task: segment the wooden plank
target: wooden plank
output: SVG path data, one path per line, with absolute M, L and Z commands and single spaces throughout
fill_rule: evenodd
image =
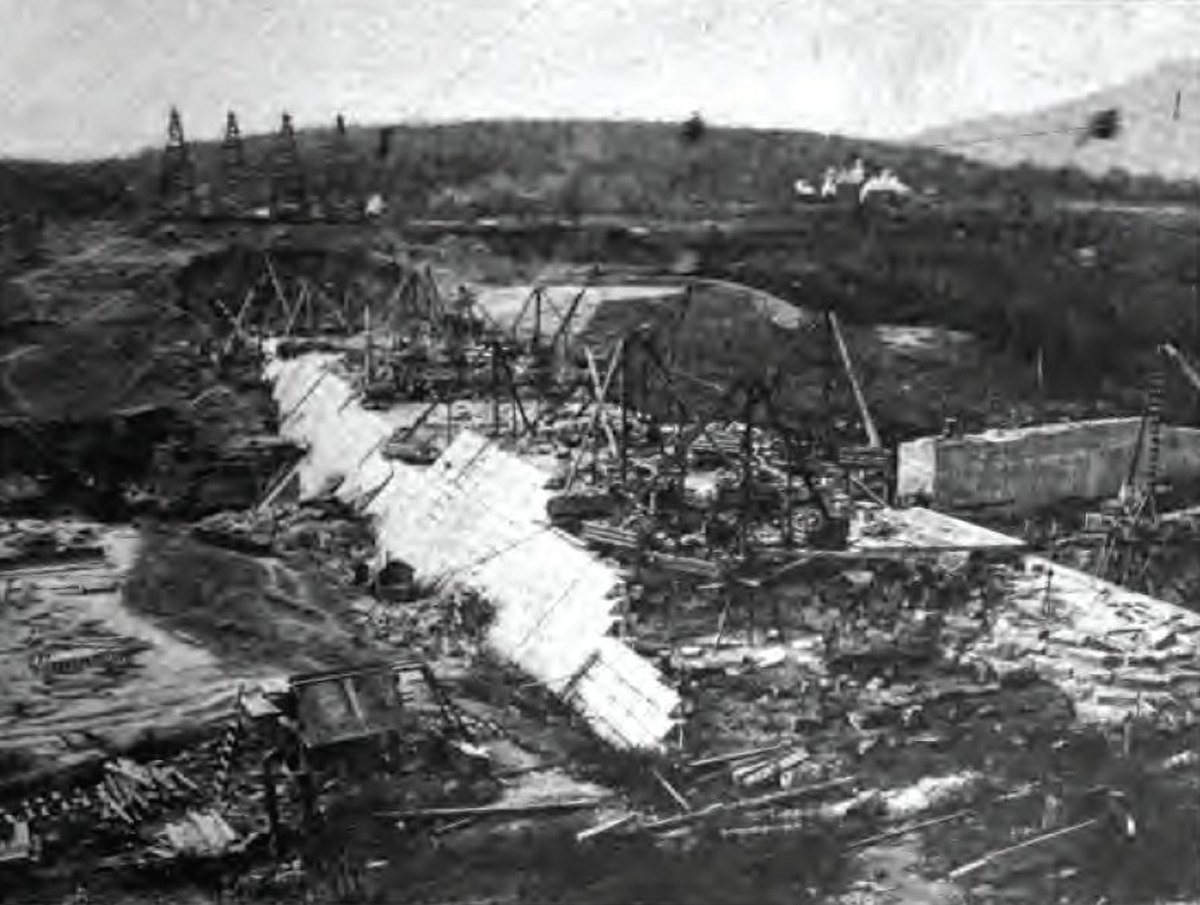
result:
M 652 774 L 656 780 L 668 794 L 681 808 L 685 812 L 690 812 L 693 810 L 691 805 L 683 795 L 656 769 L 652 769 Z
M 662 820 L 646 825 L 645 829 L 653 831 L 664 831 L 678 828 L 699 822 L 710 817 L 756 809 L 767 805 L 784 803 L 808 795 L 843 787 L 856 781 L 854 777 L 844 777 L 837 779 L 728 803 L 717 803 L 695 812 Z
M 576 833 L 576 842 L 583 842 L 600 836 L 624 827 L 636 820 L 637 814 L 629 813 Z
M 1013 853 L 1038 845 L 1056 838 L 1061 838 L 1099 824 L 1098 818 L 1092 818 L 1057 830 L 1042 834 L 1013 845 L 993 851 L 982 857 L 954 869 L 947 875 L 947 879 L 956 880 L 973 873 Z
M 593 435 L 600 418 L 603 414 L 603 400 L 607 394 L 617 369 L 616 365 L 620 360 L 623 350 L 624 339 L 622 337 L 614 351 L 607 375 L 602 386 L 597 383 L 599 375 L 589 358 L 589 365 L 592 369 L 593 387 L 594 396 L 597 406 L 593 408 L 586 433 L 589 438 Z M 580 465 L 587 448 L 587 444 L 581 444 L 578 452 L 572 461 L 565 483 L 564 490 L 568 490 L 572 487 Z M 618 454 L 615 443 L 615 439 L 610 437 L 614 453 Z M 611 427 L 606 420 L 605 423 L 611 432 Z
M 564 801 L 537 803 L 525 805 L 498 805 L 475 807 L 457 807 L 416 809 L 391 812 L 381 812 L 379 816 L 390 819 L 402 820 L 459 818 L 469 816 L 502 816 L 515 817 L 582 810 L 598 807 L 604 802 L 599 799 L 582 799 Z

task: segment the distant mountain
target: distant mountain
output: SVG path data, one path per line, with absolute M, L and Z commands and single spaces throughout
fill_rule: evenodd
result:
M 1117 85 L 1031 113 L 990 117 L 926 131 L 912 139 L 913 143 L 959 154 L 991 164 L 1010 166 L 1025 163 L 1047 168 L 1073 166 L 1096 176 L 1117 168 L 1138 175 L 1154 175 L 1169 179 L 1200 179 L 1200 58 L 1165 63 L 1145 74 Z M 1079 144 L 1079 131 L 1094 112 L 1110 108 L 1119 108 L 1122 128 L 1111 140 L 1089 140 Z

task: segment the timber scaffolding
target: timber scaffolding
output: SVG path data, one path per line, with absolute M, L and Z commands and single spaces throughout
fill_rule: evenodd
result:
M 423 286 L 425 318 L 372 306 L 361 335 L 305 353 L 305 343 L 275 343 L 267 364 L 285 436 L 311 445 L 296 473 L 304 495 L 327 491 L 373 519 L 380 569 L 400 559 L 435 597 L 466 588 L 490 605 L 488 647 L 585 719 L 597 736 L 617 748 L 668 751 L 650 773 L 665 793 L 654 814 L 606 811 L 575 839 L 590 843 L 609 834 L 670 839 L 696 830 L 738 840 L 854 823 L 868 809 L 885 823 L 853 847 L 969 817 L 970 807 L 895 828 L 932 799 L 941 810 L 979 784 L 977 773 L 925 777 L 912 789 L 865 790 L 857 763 L 874 747 L 957 746 L 966 724 L 999 743 L 997 709 L 1019 701 L 1030 725 L 1045 726 L 1043 679 L 1063 693 L 1076 719 L 1119 730 L 1128 756 L 1138 720 L 1163 725 L 1200 707 L 1200 617 L 1027 552 L 1022 541 L 930 510 L 887 506 L 888 458 L 872 440 L 857 448 L 822 449 L 780 411 L 777 381 L 752 377 L 706 388 L 711 405 L 698 405 L 685 389 L 707 381 L 679 366 L 672 340 L 700 281 L 656 291 L 653 322 L 607 330 L 572 329 L 598 279 L 582 287 L 538 286 L 504 306 L 486 293 L 461 293 L 452 308 L 420 270 L 407 283 Z M 458 362 L 439 380 L 416 390 L 397 374 L 453 354 Z M 832 357 L 855 385 L 849 348 L 829 321 Z M 953 869 L 951 880 L 1024 848 L 1009 846 Z M 1088 819 L 1030 838 L 1029 846 L 1094 827 Z M 425 811 L 444 820 L 507 813 L 498 809 Z M 410 448 L 424 429 L 435 451 L 423 459 Z M 835 792 L 850 796 L 828 805 L 796 802 Z M 449 330 L 444 313 L 464 318 L 466 336 Z M 995 801 L 1019 801 L 1026 791 L 1003 789 Z M 783 790 L 747 797 L 744 792 L 778 784 Z
M 775 586 L 821 564 L 939 555 L 944 544 L 931 551 L 910 543 L 867 550 L 846 550 L 852 510 L 864 504 L 882 508 L 890 492 L 890 460 L 876 443 L 837 450 L 830 457 L 779 409 L 779 381 L 747 376 L 720 387 L 679 369 L 671 342 L 696 286 L 656 287 L 658 318 L 598 336 L 576 324 L 588 294 L 608 289 L 595 275 L 578 287 L 534 286 L 510 311 L 464 289 L 448 302 L 428 269 L 410 270 L 385 302 L 362 311 L 363 332 L 316 368 L 282 366 L 274 378 L 285 428 L 313 441 L 320 479 L 308 481 L 308 491 L 346 467 L 343 487 L 360 507 L 383 518 L 401 486 L 405 507 L 437 523 L 439 501 L 449 506 L 487 472 L 504 470 L 489 457 L 508 448 L 527 464 L 518 470 L 540 501 L 520 531 L 509 532 L 515 545 L 532 530 L 568 535 L 614 569 L 622 589 L 618 630 L 655 591 L 668 587 L 666 612 L 674 598 L 714 592 L 721 624 L 749 623 L 751 642 Z M 426 575 L 457 573 L 504 552 L 488 548 L 428 567 Z M 861 399 L 838 324 L 830 318 L 829 341 Z M 509 503 L 481 499 L 452 504 L 480 508 L 473 529 Z M 701 384 L 715 404 L 700 408 L 689 400 L 683 385 Z M 282 364 L 313 344 L 283 341 L 276 348 Z M 577 663 L 546 675 L 571 676 L 590 670 L 585 650 Z M 413 524 L 392 552 L 404 559 L 420 526 Z M 326 440 L 329 432 L 347 433 L 336 450 Z M 1018 544 L 983 546 L 1007 554 Z M 481 484 L 472 493 L 494 492 Z
M 893 464 L 870 418 L 836 319 L 829 317 L 829 341 L 859 404 L 867 445 L 824 449 L 813 431 L 786 416 L 780 403 L 781 374 L 736 376 L 726 387 L 688 373 L 675 364 L 674 333 L 688 312 L 694 285 L 649 291 L 665 296 L 656 320 L 595 334 L 578 324 L 585 297 L 609 289 L 593 274 L 578 287 L 533 286 L 513 316 L 490 310 L 486 299 L 463 287 L 447 299 L 428 267 L 405 270 L 381 305 L 364 304 L 340 315 L 343 327 L 354 318 L 362 323 L 361 340 L 346 351 L 355 389 L 364 409 L 400 412 L 401 423 L 383 446 L 384 456 L 411 464 L 430 464 L 466 425 L 535 459 L 551 460 L 549 520 L 597 549 L 639 562 L 647 556 L 693 575 L 714 575 L 727 567 L 774 566 L 799 547 L 844 548 L 853 500 L 884 502 L 891 496 Z M 272 279 L 286 340 L 313 296 L 301 294 L 291 303 Z M 285 356 L 312 346 L 284 341 L 279 350 Z M 570 298 L 564 306 L 553 301 L 554 287 Z

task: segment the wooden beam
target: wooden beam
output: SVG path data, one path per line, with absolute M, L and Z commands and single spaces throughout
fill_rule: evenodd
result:
M 440 399 L 429 404 L 426 408 L 412 424 L 406 427 L 401 435 L 397 438 L 399 442 L 403 442 L 409 439 L 424 423 L 433 413 L 441 403 Z
M 505 373 L 510 393 L 515 407 L 514 420 L 518 413 L 523 426 L 526 431 L 532 433 L 533 429 L 532 425 L 528 418 L 523 405 L 521 402 L 515 376 L 507 360 L 502 358 L 500 361 L 501 366 Z
M 576 833 L 576 842 L 583 842 L 627 826 L 635 821 L 637 817 L 636 813 L 631 812 Z
M 605 379 L 602 386 L 594 382 L 593 387 L 594 398 L 597 402 L 589 420 L 586 435 L 588 439 L 592 438 L 597 427 L 602 411 L 602 401 L 607 394 L 616 372 L 616 365 L 623 353 L 624 341 L 622 337 L 616 348 Z M 574 458 L 565 483 L 564 490 L 568 490 L 572 487 L 587 446 L 581 444 L 579 451 Z M 598 381 L 599 375 L 590 356 L 589 350 L 589 366 L 592 370 L 594 379 Z M 614 452 L 619 455 L 615 448 L 614 440 Z
M 1099 824 L 1099 818 L 1091 818 L 1053 831 L 1041 834 L 1013 845 L 996 850 L 980 858 L 954 869 L 947 875 L 947 879 L 956 880 L 975 872 L 1010 854 L 1032 847 L 1051 840 L 1073 834 L 1082 830 Z
M 608 381 L 602 383 L 593 353 L 590 348 L 585 351 L 595 401 L 594 420 L 600 422 L 605 430 L 613 458 L 618 458 L 620 454 L 619 448 L 609 419 L 604 399 Z
M 540 345 L 542 324 L 542 307 L 544 291 L 542 287 L 538 287 L 534 292 L 534 332 L 532 344 L 535 349 Z
M 869 446 L 878 448 L 882 445 L 880 436 L 872 419 L 863 393 L 854 369 L 836 314 L 830 310 L 828 314 L 828 320 L 843 368 L 849 381 L 868 439 Z
M 742 750 L 728 754 L 711 756 L 689 762 L 686 766 L 690 769 L 702 769 L 714 766 L 719 766 L 779 751 L 786 748 L 797 746 L 800 742 L 784 741 L 765 746 Z
M 470 807 L 427 808 L 384 813 L 379 816 L 401 820 L 424 819 L 459 818 L 469 816 L 506 816 L 513 817 L 556 812 L 580 810 L 599 807 L 604 801 L 597 799 L 574 800 L 525 805 Z
M 255 285 L 252 285 L 248 290 L 233 322 L 234 328 L 238 335 L 244 338 L 245 334 L 243 327 L 243 320 L 246 313 L 251 302 L 255 296 Z
M 550 340 L 550 345 L 552 349 L 562 340 L 562 351 L 565 359 L 570 345 L 569 328 L 574 318 L 578 307 L 584 296 L 590 287 L 585 285 L 576 295 L 569 305 L 566 313 L 561 319 Z
M 298 319 L 301 312 L 307 303 L 307 286 L 302 283 L 296 295 L 295 303 L 292 309 L 291 314 L 285 326 L 284 336 L 290 336 L 295 323 Z
M 392 330 L 399 330 L 400 324 L 397 317 L 399 313 L 404 291 L 412 277 L 412 271 L 405 271 L 403 276 L 392 291 L 386 303 L 384 311 Z
M 525 316 L 531 301 L 539 290 L 538 287 L 534 287 L 530 294 L 525 298 L 519 311 L 510 328 L 510 337 L 515 342 L 518 338 L 518 329 Z
M 682 794 L 661 774 L 659 770 L 652 768 L 651 770 L 652 774 L 656 780 L 673 800 L 678 804 L 683 812 L 688 813 L 693 811 L 692 806 Z
M 1165 343 L 1160 348 L 1163 354 L 1174 362 L 1194 389 L 1200 392 L 1200 374 L 1173 343 Z
M 365 376 L 366 383 L 369 385 L 372 381 L 373 377 L 373 354 L 372 331 L 371 313 L 370 304 L 364 306 L 363 313 L 365 352 L 364 362 Z
M 270 278 L 276 297 L 282 307 L 286 312 L 286 297 L 269 253 L 264 252 L 264 258 L 265 266 Z
M 337 302 L 328 295 L 320 285 L 313 281 L 304 279 L 303 283 L 311 288 L 312 293 L 323 301 L 333 312 L 337 317 L 340 323 L 344 329 L 349 330 L 350 326 Z
M 642 828 L 652 831 L 665 831 L 689 825 L 717 815 L 748 811 L 769 805 L 778 804 L 808 795 L 844 787 L 855 782 L 855 777 L 844 777 L 774 793 L 727 803 L 716 803 L 697 811 L 647 824 Z
M 432 271 L 432 267 L 427 264 L 424 269 L 424 276 L 427 287 L 428 305 L 431 318 L 440 326 L 446 315 L 446 308 L 438 285 Z

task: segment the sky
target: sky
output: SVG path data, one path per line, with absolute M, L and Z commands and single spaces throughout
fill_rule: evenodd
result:
M 352 124 L 496 117 L 564 117 L 680 120 L 697 110 L 711 123 L 793 128 L 893 139 L 966 118 L 1031 109 L 1121 81 L 1171 59 L 1200 56 L 1200 0 L 399 0 L 0 0 L 0 155 L 74 159 L 124 153 L 163 143 L 169 106 L 179 106 L 189 138 L 219 138 L 227 109 L 237 110 L 244 133 L 274 130 L 286 108 L 300 126 L 330 122 L 340 110 Z

